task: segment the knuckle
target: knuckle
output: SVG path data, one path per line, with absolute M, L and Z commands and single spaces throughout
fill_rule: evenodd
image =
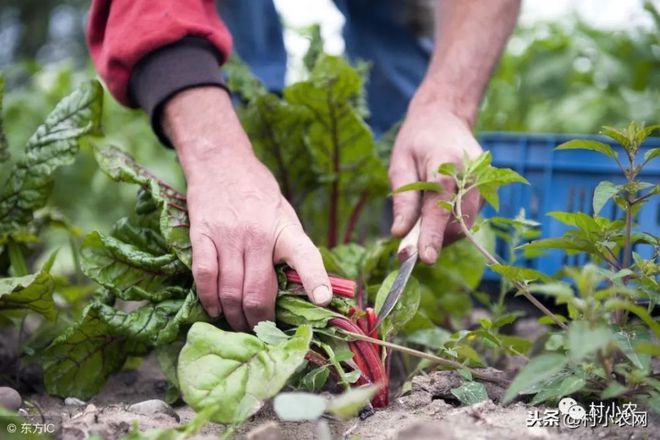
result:
M 263 298 L 257 294 L 254 293 L 250 294 L 246 294 L 246 295 L 243 301 L 243 306 L 245 310 L 250 312 L 255 315 L 260 316 L 268 313 L 270 308 L 270 304 Z
M 211 266 L 204 263 L 200 263 L 193 266 L 193 276 L 197 283 L 202 284 L 207 284 L 211 282 L 215 281 L 216 275 L 215 269 Z
M 427 231 L 424 235 L 422 239 L 423 243 L 429 244 L 433 246 L 438 247 L 442 244 L 443 240 L 443 233 L 442 235 L 439 231 L 433 230 L 431 231 Z
M 242 303 L 241 298 L 241 292 L 237 289 L 224 287 L 226 288 L 221 288 L 220 294 L 222 301 L 225 306 L 233 308 L 240 307 L 241 303 Z

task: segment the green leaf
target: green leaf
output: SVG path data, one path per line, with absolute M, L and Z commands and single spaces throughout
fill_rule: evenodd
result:
M 433 349 L 438 350 L 442 349 L 450 339 L 451 335 L 448 331 L 439 327 L 433 327 L 435 328 L 421 329 L 405 337 L 408 343 L 416 344 Z
M 330 194 L 342 194 L 337 200 L 336 210 L 342 223 L 347 219 L 357 200 L 367 194 L 367 200 L 387 193 L 388 189 L 386 168 L 379 156 L 375 140 L 363 117 L 362 105 L 363 97 L 362 93 L 364 77 L 340 57 L 323 55 L 317 61 L 307 80 L 292 84 L 284 89 L 284 98 L 288 104 L 304 112 L 308 118 L 305 124 L 305 141 L 312 159 L 304 164 L 312 169 L 322 190 Z M 328 221 L 327 210 L 319 210 L 319 204 L 305 203 L 300 215 L 307 219 L 306 227 L 313 238 L 327 237 Z
M 178 285 L 190 286 L 191 282 L 188 270 L 175 254 L 155 255 L 140 249 L 130 244 L 124 243 L 112 237 L 105 236 L 97 232 L 93 232 L 84 239 L 80 252 L 83 273 L 124 300 L 143 300 L 160 301 L 177 297 L 183 297 L 187 292 L 187 288 Z
M 13 166 L 0 193 L 0 244 L 9 235 L 15 233 L 32 221 L 34 211 L 45 206 L 53 185 L 52 173 L 59 167 L 72 164 L 78 151 L 80 137 L 87 134 L 99 132 L 102 103 L 102 86 L 96 81 L 91 81 L 84 84 L 71 94 L 63 99 L 47 117 L 45 121 L 28 140 L 24 156 Z
M 337 417 L 344 420 L 355 416 L 363 408 L 368 405 L 369 402 L 379 389 L 379 387 L 374 385 L 369 385 L 350 389 L 338 396 L 331 399 L 328 405 L 327 410 L 328 412 Z
M 605 347 L 612 341 L 614 337 L 610 329 L 604 326 L 597 326 L 593 327 L 589 322 L 583 321 L 574 321 L 569 325 L 568 338 L 569 354 L 573 362 L 580 362 L 589 355 Z
M 618 194 L 622 187 L 607 181 L 601 181 L 597 186 L 594 191 L 593 200 L 593 205 L 594 215 L 598 215 L 602 209 L 609 199 Z
M 426 191 L 442 193 L 444 189 L 442 185 L 436 182 L 414 182 L 402 186 L 394 190 L 392 194 L 396 194 L 409 191 Z
M 617 142 L 622 146 L 626 148 L 630 143 L 627 135 L 622 131 L 613 127 L 603 126 L 599 132 L 604 135 L 609 137 Z
M 617 310 L 626 310 L 636 315 L 653 331 L 656 337 L 660 337 L 660 324 L 654 320 L 644 307 L 639 306 L 623 300 L 615 299 L 609 300 L 605 303 L 605 308 L 610 311 Z
M 580 149 L 594 151 L 607 156 L 615 160 L 619 160 L 616 152 L 610 145 L 600 142 L 592 140 L 582 139 L 576 139 L 564 143 L 556 147 L 556 150 L 571 150 Z
M 584 388 L 586 384 L 586 380 L 584 378 L 577 376 L 573 375 L 567 377 L 563 379 L 558 389 L 558 394 L 557 392 L 556 398 L 564 397 L 565 396 L 569 396 L 576 393 Z
M 279 419 L 283 421 L 303 421 L 316 420 L 320 418 L 326 410 L 328 402 L 324 397 L 315 394 L 300 392 L 285 392 L 277 395 L 273 401 L 273 408 Z
M 303 62 L 308 71 L 313 71 L 315 64 L 324 52 L 324 41 L 321 32 L 321 28 L 318 23 L 312 25 L 305 29 L 306 30 L 305 34 L 310 40 L 309 46 L 303 58 Z
M 54 302 L 52 296 L 55 284 L 53 279 L 47 271 L 41 271 L 37 273 L 20 277 L 0 278 L 0 311 L 15 310 L 30 310 L 41 314 L 49 320 L 54 320 L 57 316 L 57 310 Z
M 437 202 L 437 205 L 441 208 L 446 210 L 450 212 L 450 213 L 453 212 L 454 206 L 455 205 L 451 202 L 446 200 L 441 200 Z
M 302 298 L 291 295 L 281 295 L 277 297 L 276 312 L 277 321 L 293 326 L 309 325 L 315 328 L 325 328 L 329 320 L 333 318 L 342 316 L 326 308 L 317 306 Z
M 64 397 L 74 396 L 86 400 L 97 394 L 109 376 L 120 369 L 129 355 L 145 355 L 157 341 L 161 330 L 168 324 L 181 306 L 181 301 L 166 301 L 157 305 L 146 305 L 130 313 L 121 312 L 110 306 L 99 303 L 92 303 L 84 310 L 82 319 L 57 337 L 40 357 L 44 368 L 44 379 L 48 393 Z
M 487 400 L 489 398 L 484 385 L 478 382 L 469 381 L 463 383 L 460 387 L 451 389 L 451 393 L 464 405 L 472 405 Z
M 660 148 L 656 148 L 649 149 L 644 155 L 643 162 L 646 163 L 650 162 L 660 156 Z
M 240 423 L 259 409 L 261 401 L 277 394 L 296 370 L 301 365 L 308 350 L 312 335 L 311 327 L 304 325 L 299 327 L 291 338 L 279 345 L 270 345 L 260 341 L 257 337 L 243 333 L 227 332 L 205 323 L 195 323 L 189 330 L 186 344 L 180 354 L 178 366 L 178 375 L 184 400 L 197 411 L 209 406 L 216 407 L 211 419 L 219 423 Z
M 178 355 L 186 342 L 182 339 L 178 339 L 173 342 L 156 347 L 155 352 L 158 363 L 161 371 L 168 381 L 178 390 L 179 384 L 177 374 Z
M 456 164 L 451 162 L 447 162 L 449 163 L 444 163 L 439 166 L 437 172 L 440 174 L 448 176 L 455 176 L 457 172 Z
M 188 268 L 192 267 L 192 249 L 189 236 L 189 222 L 185 197 L 166 183 L 158 179 L 147 170 L 136 163 L 134 159 L 126 153 L 115 147 L 95 148 L 95 157 L 101 169 L 112 179 L 119 182 L 125 182 L 139 185 L 150 194 L 153 201 L 160 210 L 159 216 L 160 232 L 176 255 Z
M 640 370 L 647 372 L 650 370 L 651 364 L 651 356 L 636 351 L 634 345 L 635 340 L 642 339 L 648 340 L 648 331 L 645 332 L 639 328 L 637 331 L 632 330 L 630 331 L 623 331 L 623 330 L 614 332 L 614 338 L 617 345 L 623 354 L 631 361 L 634 366 Z
M 299 206 L 309 194 L 319 188 L 321 184 L 318 174 L 314 167 L 309 165 L 313 162 L 312 152 L 306 142 L 306 129 L 310 124 L 311 117 L 304 109 L 290 104 L 280 97 L 271 93 L 260 93 L 249 100 L 247 104 L 239 110 L 239 115 L 242 125 L 249 137 L 256 154 L 267 167 L 272 170 L 279 183 L 283 194 L 293 206 Z
M 494 184 L 483 184 L 478 187 L 478 191 L 485 201 L 493 207 L 495 211 L 499 211 L 499 203 L 498 186 Z
M 228 79 L 227 84 L 230 90 L 234 93 L 238 94 L 246 100 L 251 100 L 268 92 L 265 87 L 261 82 L 252 72 L 249 66 L 234 53 L 226 62 L 223 67 Z
M 600 396 L 600 400 L 609 400 L 617 397 L 627 391 L 628 389 L 627 387 L 617 382 L 611 382 L 602 392 Z
M 505 265 L 498 264 L 490 265 L 491 270 L 510 280 L 523 282 L 532 281 L 549 281 L 551 278 L 541 272 L 528 268 Z
M 419 307 L 421 296 L 419 284 L 417 280 L 411 276 L 406 284 L 399 300 L 392 311 L 385 319 L 381 325 L 381 337 L 385 339 L 394 332 L 400 331 L 405 325 L 416 313 Z M 389 274 L 380 286 L 375 301 L 374 308 L 377 315 L 380 313 L 387 296 L 398 274 L 398 270 Z
M 290 338 L 283 332 L 283 331 L 276 327 L 275 323 L 271 321 L 261 321 L 253 329 L 256 335 L 259 339 L 267 344 L 272 345 L 277 345 L 284 342 Z
M 490 186 L 495 185 L 498 187 L 514 183 L 520 183 L 529 184 L 529 182 L 522 176 L 513 170 L 506 168 L 501 168 L 489 167 L 481 173 L 474 184 L 479 188 L 483 186 Z
M 512 401 L 518 394 L 526 392 L 533 387 L 546 381 L 562 370 L 566 365 L 568 360 L 566 356 L 558 353 L 548 353 L 536 357 L 530 360 L 528 364 L 523 367 L 513 381 L 507 390 L 503 399 L 504 404 Z
M 329 367 L 323 366 L 321 367 L 315 368 L 310 371 L 301 378 L 300 382 L 300 386 L 308 391 L 313 392 L 321 392 L 327 381 L 329 377 L 330 372 Z

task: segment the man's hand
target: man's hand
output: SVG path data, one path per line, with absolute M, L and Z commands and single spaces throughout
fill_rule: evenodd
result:
M 319 251 L 305 234 L 293 209 L 281 194 L 277 183 L 270 171 L 254 156 L 250 143 L 235 114 L 228 93 L 216 87 L 199 87 L 180 92 L 166 104 L 163 113 L 163 127 L 175 146 L 187 179 L 187 199 L 190 221 L 190 233 L 193 255 L 193 273 L 199 298 L 209 314 L 214 317 L 223 314 L 234 330 L 247 331 L 263 320 L 274 320 L 277 280 L 274 268 L 274 263 L 285 262 L 298 271 L 306 292 L 314 304 L 325 305 L 331 300 L 330 284 Z
M 451 178 L 436 173 L 440 164 L 448 162 L 455 163 L 458 167 L 462 166 L 464 155 L 474 157 L 481 153 L 481 148 L 473 136 L 467 122 L 434 102 L 417 100 L 412 102 L 405 120 L 396 139 L 391 158 L 389 173 L 390 183 L 393 190 L 409 183 L 420 181 L 440 183 L 444 189 L 443 193 L 424 192 L 423 198 L 419 191 L 412 191 L 395 194 L 393 198 L 394 222 L 391 231 L 393 235 L 402 237 L 409 231 L 421 214 L 421 231 L 418 246 L 420 259 L 427 264 L 434 264 L 443 245 L 448 245 L 460 236 L 460 229 L 448 211 L 439 207 L 437 201 L 449 199 L 456 189 L 455 184 Z M 463 211 L 469 224 L 473 222 L 479 208 L 479 198 L 477 193 L 470 192 L 463 200 Z
M 421 233 L 418 245 L 421 261 L 430 264 L 434 263 L 442 246 L 457 238 L 459 229 L 447 211 L 437 206 L 439 200 L 448 198 L 456 189 L 453 181 L 435 172 L 441 163 L 451 162 L 461 167 L 465 153 L 470 157 L 478 155 L 482 150 L 471 133 L 482 96 L 496 62 L 515 24 L 521 0 L 437 0 L 435 20 L 435 46 L 425 78 L 411 103 L 404 123 L 395 142 L 390 168 L 390 182 L 393 189 L 417 181 L 429 181 L 441 183 L 445 190 L 444 194 L 425 194 L 422 201 L 420 193 L 408 192 L 394 195 L 394 222 L 391 233 L 401 237 L 410 230 L 421 213 Z M 479 195 L 475 192 L 463 198 L 463 212 L 469 225 L 474 220 L 479 206 Z

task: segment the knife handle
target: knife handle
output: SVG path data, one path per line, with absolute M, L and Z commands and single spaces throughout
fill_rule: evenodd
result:
M 398 250 L 399 259 L 402 261 L 408 258 L 412 254 L 418 251 L 418 243 L 420 235 L 421 220 L 421 216 L 417 221 L 413 227 L 403 239 L 400 243 Z

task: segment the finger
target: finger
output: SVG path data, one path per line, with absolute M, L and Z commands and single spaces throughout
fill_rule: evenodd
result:
M 242 253 L 235 249 L 226 246 L 224 251 L 220 246 L 219 272 L 219 297 L 225 318 L 231 327 L 237 331 L 248 331 L 248 326 L 243 311 L 244 262 Z
M 210 238 L 204 235 L 201 235 L 191 239 L 192 245 L 192 270 L 198 297 L 204 308 L 211 317 L 218 317 L 221 312 L 221 305 L 218 298 L 218 258 L 216 249 L 214 244 Z
M 270 250 L 267 250 L 260 246 L 251 246 L 246 249 L 245 258 L 245 275 L 243 289 L 243 311 L 249 327 L 251 329 L 260 322 L 266 320 L 275 321 L 275 303 L 277 291 L 277 281 Z
M 279 234 L 276 241 L 274 257 L 275 262 L 279 262 L 283 261 L 296 270 L 300 276 L 305 291 L 312 302 L 317 305 L 324 306 L 328 304 L 332 298 L 332 292 L 330 288 L 330 282 L 326 271 L 324 267 L 320 252 L 304 232 L 301 226 L 296 225 L 284 228 Z
M 393 215 L 394 219 L 391 231 L 394 236 L 400 237 L 407 234 L 419 217 L 420 191 L 406 191 L 401 193 L 395 193 L 393 196 Z M 389 171 L 389 177 L 390 185 L 393 191 L 405 185 L 419 181 L 419 177 L 417 171 L 415 162 L 409 154 L 395 154 L 392 155 Z
M 439 207 L 438 202 L 442 200 L 448 200 L 454 192 L 454 185 L 450 178 L 435 178 L 444 188 L 443 193 L 429 192 L 425 192 L 423 198 L 421 214 L 421 221 L 419 245 L 420 259 L 427 264 L 434 264 L 436 261 L 443 244 L 445 231 L 451 218 L 451 213 L 448 211 Z

